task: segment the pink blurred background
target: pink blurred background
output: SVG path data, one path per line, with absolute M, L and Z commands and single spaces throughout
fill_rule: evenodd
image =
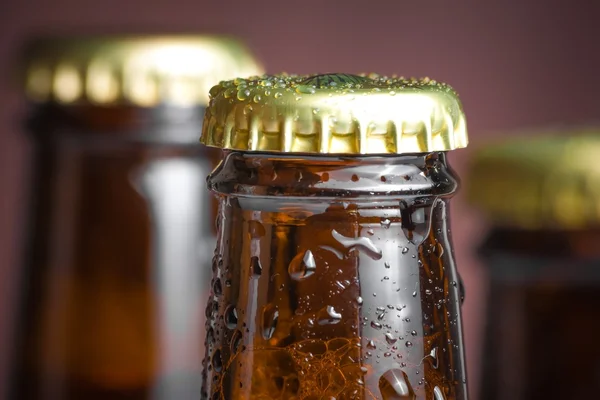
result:
M 569 5 L 557 0 L 538 1 L 506 0 L 501 2 L 469 1 L 352 1 L 340 2 L 307 0 L 300 2 L 257 0 L 251 2 L 168 0 L 0 0 L 0 203 L 0 381 L 0 393 L 4 389 L 11 316 L 20 256 L 22 229 L 30 153 L 27 137 L 19 128 L 25 106 L 14 80 L 14 57 L 24 39 L 32 33 L 112 33 L 127 32 L 150 33 L 179 32 L 223 33 L 236 35 L 245 41 L 271 72 L 309 73 L 314 72 L 374 72 L 410 76 L 427 76 L 450 83 L 460 94 L 466 111 L 471 143 L 469 149 L 456 152 L 451 159 L 456 170 L 464 177 L 470 154 L 477 146 L 520 129 L 596 122 L 600 113 L 600 43 L 599 2 L 584 0 Z M 470 389 L 476 395 L 479 374 L 480 341 L 487 276 L 472 253 L 485 227 L 483 222 L 458 195 L 454 202 L 453 226 L 457 260 L 467 288 L 464 310 Z

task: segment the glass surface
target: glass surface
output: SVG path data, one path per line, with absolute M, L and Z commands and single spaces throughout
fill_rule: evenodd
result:
M 461 327 L 459 278 L 453 258 L 448 217 L 448 199 L 457 189 L 457 181 L 441 152 L 424 155 L 350 157 L 231 153 L 209 178 L 209 187 L 219 195 L 218 240 L 213 262 L 212 291 L 206 308 L 207 328 L 202 399 L 384 399 L 467 399 Z

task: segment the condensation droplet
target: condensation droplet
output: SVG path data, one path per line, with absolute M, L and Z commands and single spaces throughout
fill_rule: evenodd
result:
M 438 351 L 437 347 L 434 347 L 429 354 L 432 359 L 432 366 L 436 369 L 438 368 L 438 364 L 439 362 L 437 353 Z
M 445 396 L 442 390 L 437 386 L 434 389 L 434 400 L 446 400 Z
M 316 269 L 316 265 L 313 254 L 310 249 L 305 252 L 296 255 L 292 260 L 288 268 L 288 272 L 291 278 L 297 281 L 302 280 L 310 276 L 314 273 Z
M 366 250 L 366 252 L 372 259 L 377 260 L 381 259 L 382 255 L 382 250 L 375 245 L 371 239 L 364 237 L 353 238 L 347 237 L 339 233 L 335 229 L 331 231 L 334 239 L 335 239 L 346 248 L 351 248 L 355 247 Z
M 248 232 L 250 235 L 251 239 L 257 239 L 264 236 L 266 232 L 264 227 L 261 222 L 254 220 L 252 220 L 248 222 Z
M 371 325 L 371 327 L 378 330 L 382 329 L 382 325 L 380 323 L 373 321 L 372 321 L 370 325 Z
M 384 263 L 385 268 L 389 269 L 390 268 L 390 264 L 387 262 Z
M 389 332 L 385 334 L 385 336 L 386 342 L 390 345 L 392 345 L 396 343 L 397 339 Z
M 412 342 L 408 341 L 405 343 L 405 345 L 408 349 L 409 348 L 413 346 Z
M 379 390 L 383 400 L 416 400 L 416 396 L 405 372 L 399 369 L 392 369 L 385 372 L 379 379 Z
M 329 325 L 336 324 L 342 319 L 342 315 L 335 310 L 333 306 L 325 306 L 318 314 L 318 319 L 317 321 L 319 325 Z
M 409 250 L 408 247 L 404 247 L 402 250 L 402 254 L 404 254 L 408 253 Z
M 298 85 L 296 88 L 296 92 L 302 94 L 313 94 L 317 91 L 316 90 L 314 87 L 306 85 Z
M 273 335 L 277 326 L 279 314 L 277 307 L 272 304 L 268 304 L 263 307 L 262 316 L 262 335 L 265 340 L 269 340 Z
M 233 333 L 230 344 L 231 348 L 231 353 L 233 354 L 237 353 L 238 350 L 242 341 L 243 336 L 241 332 L 242 331 L 237 330 Z
M 237 327 L 238 319 L 237 311 L 235 307 L 236 306 L 230 305 L 226 308 L 224 315 L 225 324 L 227 328 L 232 330 L 236 328 Z
M 214 281 L 213 284 L 213 292 L 215 296 L 221 296 L 222 294 L 222 286 L 220 278 L 217 277 Z
M 257 256 L 253 256 L 250 263 L 251 265 L 251 272 L 254 277 L 259 277 L 262 273 L 262 266 L 258 257 Z
M 222 371 L 223 363 L 222 357 L 220 349 L 216 349 L 212 357 L 212 365 L 214 369 L 217 373 Z
M 386 219 L 381 220 L 380 224 L 384 229 L 388 229 L 390 227 L 391 223 L 391 222 L 388 218 L 384 218 Z
M 243 101 L 247 99 L 250 95 L 251 94 L 250 90 L 245 88 L 242 88 L 238 90 L 237 95 L 238 100 Z

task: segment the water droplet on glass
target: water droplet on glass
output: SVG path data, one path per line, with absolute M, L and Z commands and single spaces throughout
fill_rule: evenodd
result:
M 262 273 L 262 266 L 258 257 L 257 256 L 253 256 L 250 263 L 251 271 L 253 277 L 259 277 Z
M 391 221 L 389 219 L 385 218 L 380 222 L 381 226 L 385 229 L 388 229 L 390 227 L 391 223 Z
M 442 391 L 437 385 L 434 389 L 434 400 L 446 400 L 445 396 Z
M 226 308 L 224 315 L 225 324 L 227 328 L 232 330 L 236 328 L 237 327 L 238 319 L 237 311 L 235 307 L 236 306 L 230 305 Z
M 268 304 L 263 307 L 262 316 L 262 335 L 265 340 L 269 340 L 273 335 L 275 331 L 278 321 L 279 313 L 277 307 L 272 304 Z
M 281 92 L 277 92 L 274 94 L 274 98 L 276 99 L 281 97 L 282 95 L 282 93 Z
M 402 254 L 404 254 L 408 253 L 409 249 L 406 247 L 405 246 L 402 250 Z
M 399 369 L 391 369 L 384 373 L 379 380 L 379 390 L 383 400 L 416 400 L 416 396 L 405 372 Z
M 264 227 L 261 222 L 254 220 L 252 220 L 248 222 L 248 234 L 249 232 L 251 238 L 253 239 L 257 239 L 264 236 L 266 232 Z
M 392 345 L 396 343 L 397 339 L 390 333 L 386 333 L 385 336 L 386 342 L 390 345 Z
M 371 325 L 371 327 L 378 330 L 382 329 L 382 325 L 380 323 L 373 321 L 372 321 L 370 325 Z
M 389 269 L 390 268 L 390 264 L 387 262 L 384 263 L 385 268 Z
M 408 341 L 405 343 L 405 345 L 408 349 L 409 348 L 413 346 L 412 342 Z
M 438 364 L 437 351 L 437 347 L 434 347 L 429 354 L 433 361 L 432 362 L 433 368 L 436 368 L 437 370 Z
M 242 341 L 243 336 L 241 332 L 242 331 L 237 330 L 233 333 L 230 344 L 231 348 L 231 353 L 233 354 L 237 353 L 237 352 Z
M 316 269 L 316 265 L 313 254 L 310 249 L 305 252 L 298 254 L 292 260 L 288 268 L 288 272 L 291 278 L 297 281 L 302 280 L 310 276 L 314 273 Z
M 222 286 L 220 278 L 217 277 L 214 281 L 213 284 L 213 292 L 215 296 L 219 296 L 222 295 Z
M 342 319 L 342 315 L 335 310 L 333 306 L 327 306 L 321 310 L 318 314 L 318 325 L 327 325 L 336 324 Z
M 372 259 L 377 260 L 381 259 L 382 255 L 382 250 L 377 247 L 371 239 L 364 237 L 353 238 L 347 237 L 339 233 L 335 229 L 331 231 L 334 239 L 335 239 L 346 248 L 351 248 L 356 247 L 360 249 L 364 249 L 366 252 Z
M 374 235 L 374 230 L 370 228 L 366 231 L 368 233 L 366 234 L 373 235 Z
M 216 349 L 212 357 L 212 365 L 214 369 L 217 373 L 222 371 L 223 363 L 222 359 L 221 350 L 220 349 Z
M 258 94 L 254 96 L 253 99 L 253 100 L 255 103 L 259 103 L 261 101 L 262 97 Z
M 359 295 L 356 299 L 356 302 L 360 305 L 364 304 L 363 303 L 363 298 L 360 296 Z
M 373 350 L 376 349 L 376 346 L 373 340 L 369 340 L 367 343 L 366 347 Z

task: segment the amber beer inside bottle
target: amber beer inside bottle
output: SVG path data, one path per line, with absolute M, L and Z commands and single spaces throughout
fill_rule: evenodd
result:
M 207 144 L 229 148 L 225 160 L 208 178 L 208 185 L 219 197 L 217 245 L 212 265 L 212 289 L 207 308 L 207 328 L 202 399 L 433 399 L 467 399 L 461 328 L 459 278 L 453 258 L 448 217 L 448 199 L 456 192 L 458 180 L 448 165 L 444 146 L 409 147 L 405 153 L 396 143 L 380 150 L 374 140 L 389 141 L 384 131 L 379 136 L 363 139 L 363 146 L 373 145 L 378 153 L 351 151 L 356 138 L 351 134 L 335 136 L 335 123 L 331 143 L 312 153 L 298 133 L 285 152 L 285 130 L 282 136 L 283 150 L 242 144 L 240 136 L 253 137 L 252 126 L 267 126 L 269 121 L 255 121 L 251 111 L 235 124 L 251 127 L 247 131 L 232 129 L 232 136 L 221 140 L 220 118 L 229 122 L 228 111 L 235 115 L 238 104 L 248 111 L 244 98 L 229 102 L 226 93 L 236 84 L 246 91 L 252 84 L 236 82 L 213 89 L 213 99 L 206 115 L 202 140 Z M 341 75 L 321 75 L 312 77 L 268 77 L 253 83 L 266 88 L 282 103 L 253 101 L 253 110 L 263 107 L 258 115 L 278 114 L 278 104 L 286 110 L 285 96 L 290 96 L 304 117 L 299 93 L 308 94 L 305 102 L 334 97 L 339 105 L 350 91 L 393 90 L 409 99 L 414 93 L 408 84 L 429 90 L 432 98 L 447 91 L 425 81 L 409 81 Z M 455 120 L 456 143 L 466 142 L 459 103 L 451 96 Z M 269 133 L 257 133 L 260 143 L 270 142 Z M 264 89 L 253 89 L 247 97 L 264 96 Z M 322 121 L 325 114 L 310 112 Z M 333 107 L 326 114 L 339 112 Z M 302 151 L 293 151 L 296 144 Z

